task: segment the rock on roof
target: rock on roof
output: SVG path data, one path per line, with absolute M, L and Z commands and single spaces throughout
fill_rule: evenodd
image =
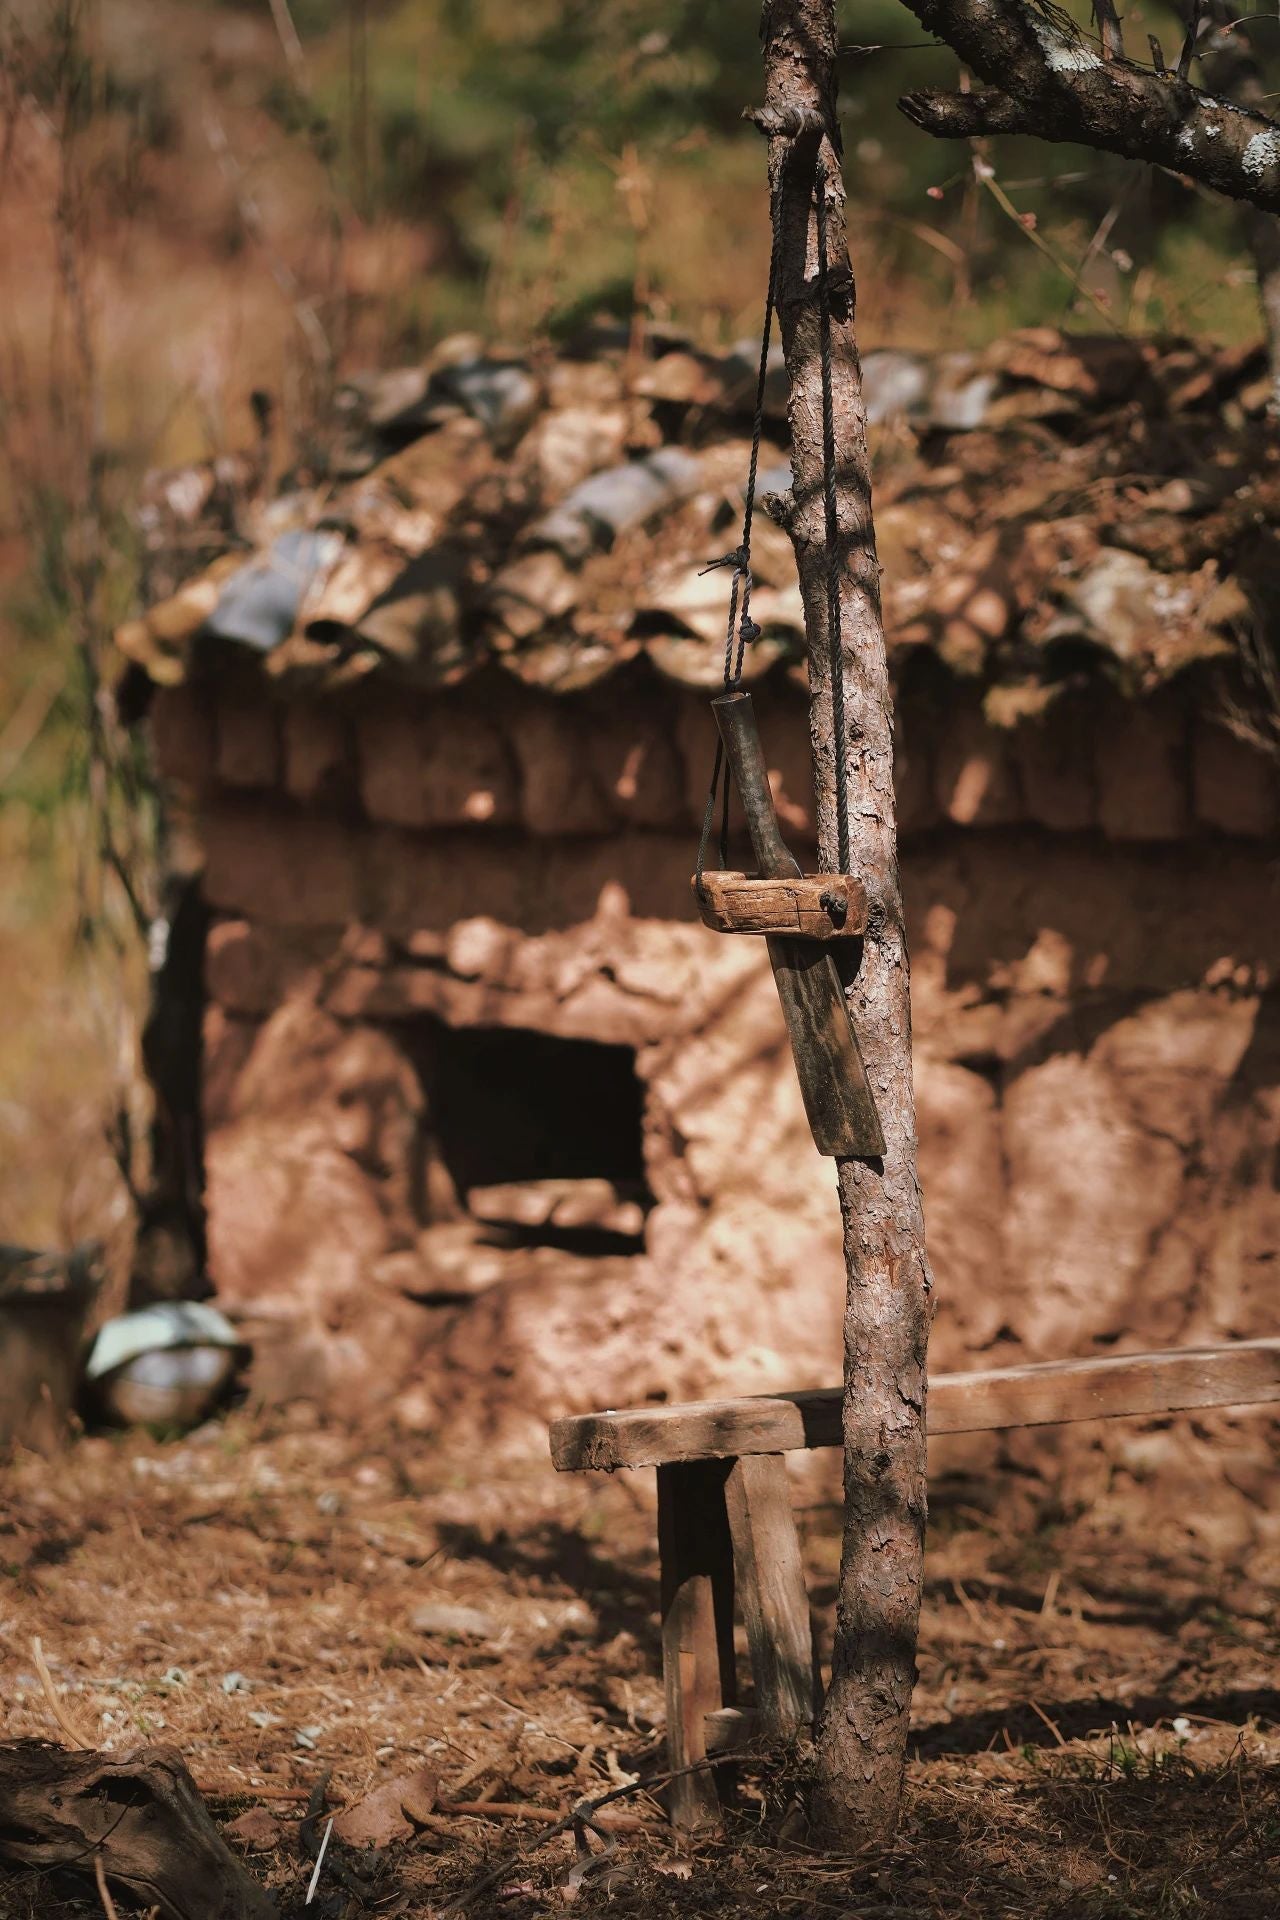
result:
M 343 393 L 324 478 L 265 498 L 235 493 L 228 463 L 152 480 L 141 518 L 156 575 L 193 550 L 210 562 L 118 633 L 119 650 L 158 685 L 246 661 L 279 693 L 338 691 L 377 674 L 428 687 L 455 684 L 490 662 L 550 691 L 579 689 L 640 654 L 678 682 L 711 686 L 722 672 L 728 579 L 703 567 L 738 542 L 754 380 L 750 348 L 715 356 L 659 336 L 640 359 L 607 330 L 556 357 L 500 355 L 469 338 L 447 342 L 426 365 L 357 379 Z M 990 717 L 1007 721 L 1045 706 L 1060 688 L 1100 674 L 1135 695 L 1200 660 L 1228 654 L 1270 585 L 1280 489 L 1261 353 L 1031 329 L 978 353 L 868 352 L 864 367 L 875 464 L 876 520 L 890 649 L 898 667 L 922 649 L 982 688 Z M 789 538 L 770 517 L 756 517 L 752 613 L 762 629 L 748 673 L 782 662 L 803 675 L 803 620 Z M 771 361 L 761 487 L 783 511 L 789 478 L 782 369 Z

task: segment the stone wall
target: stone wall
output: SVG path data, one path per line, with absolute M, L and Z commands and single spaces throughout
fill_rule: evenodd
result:
M 540 1447 L 547 1417 L 576 1406 L 825 1383 L 837 1369 L 842 1282 L 832 1172 L 809 1142 L 762 944 L 715 937 L 696 922 L 687 884 L 710 758 L 711 724 L 701 697 L 642 678 L 554 700 L 495 679 L 424 703 L 376 691 L 314 708 L 194 685 L 157 696 L 156 750 L 194 818 L 214 922 L 208 950 L 205 1082 L 210 1261 L 219 1295 L 258 1330 L 276 1390 L 322 1390 L 350 1409 L 391 1405 L 405 1424 L 427 1429 L 445 1416 Z M 1004 730 L 923 671 L 902 694 L 899 773 L 911 942 L 921 1162 L 939 1300 L 932 1363 L 941 1368 L 1270 1331 L 1280 1230 L 1280 1004 L 1273 977 L 1280 925 L 1272 770 L 1206 718 L 1196 687 L 1134 706 L 1098 691 Z M 631 1048 L 643 1096 L 644 1250 L 488 1242 L 429 1150 L 437 1126 L 415 1039 L 426 1020 L 457 1028 L 516 1028 Z M 780 810 L 799 852 L 811 827 L 803 704 L 785 681 L 758 696 Z

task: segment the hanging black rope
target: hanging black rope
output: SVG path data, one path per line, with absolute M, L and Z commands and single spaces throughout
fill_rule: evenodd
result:
M 821 365 L 825 543 L 829 665 L 835 761 L 838 872 L 849 873 L 851 857 L 848 794 L 847 740 L 840 601 L 840 563 L 832 368 L 831 295 L 827 236 L 826 169 L 819 157 L 815 169 L 818 268 L 817 273 Z M 732 570 L 724 659 L 724 689 L 729 692 L 741 683 L 747 646 L 759 637 L 760 629 L 751 617 L 751 538 L 764 418 L 769 349 L 779 273 L 783 164 L 771 197 L 771 254 L 757 378 L 752 438 L 740 546 L 703 571 L 726 566 Z M 728 866 L 729 788 L 722 743 L 718 741 L 697 854 L 696 883 L 700 889 L 719 794 L 721 798 L 720 864 Z
M 825 542 L 829 664 L 832 710 L 838 857 L 838 871 L 843 874 L 850 872 L 850 844 L 845 694 L 841 629 L 839 537 L 832 370 L 831 306 L 827 238 L 826 169 L 819 157 L 815 177 L 818 256 L 817 280 L 819 311 L 822 408 Z
M 745 499 L 741 553 L 742 601 L 737 653 L 731 678 L 726 653 L 725 689 L 740 682 L 747 644 L 759 637 L 759 629 L 750 618 L 752 579 L 750 568 L 751 541 L 760 452 L 763 433 L 769 350 L 779 271 L 781 190 L 780 183 L 771 196 L 771 248 L 765 309 L 757 377 L 752 439 Z M 733 610 L 731 606 L 730 625 L 732 629 Z
M 781 196 L 780 183 L 771 196 L 771 252 L 757 376 L 752 436 L 741 539 L 737 550 L 711 565 L 733 567 L 725 646 L 723 681 L 726 692 L 741 682 L 747 646 L 759 637 L 760 630 L 750 616 L 751 576 L 751 542 L 760 451 L 763 435 L 769 349 L 777 288 Z M 697 857 L 696 878 L 700 888 L 724 762 L 723 744 L 718 740 Z M 729 780 L 726 772 L 723 786 L 720 837 L 720 867 L 728 867 L 729 806 Z

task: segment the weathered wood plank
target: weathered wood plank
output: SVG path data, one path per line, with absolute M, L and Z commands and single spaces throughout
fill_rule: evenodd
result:
M 770 934 L 766 942 L 811 1132 L 819 1154 L 839 1158 L 877 1158 L 884 1153 L 884 1138 L 835 959 L 828 946 L 794 936 Z M 739 690 L 720 695 L 711 703 L 744 812 L 754 854 L 763 876 L 771 880 L 799 879 L 799 867 L 781 839 L 750 695 Z
M 929 1386 L 928 1426 L 931 1434 L 983 1431 L 1216 1407 L 1280 1403 L 1280 1338 L 1269 1338 L 1216 1347 L 1071 1360 L 933 1377 Z M 841 1390 L 833 1388 L 775 1397 L 745 1398 L 587 1414 L 560 1420 L 551 1429 L 552 1462 L 562 1472 L 653 1465 L 675 1460 L 718 1459 L 840 1445 Z
M 691 881 L 703 923 L 719 932 L 745 934 L 789 934 L 822 941 L 861 937 L 866 927 L 866 894 L 860 883 L 849 876 L 817 875 L 769 877 L 751 877 L 735 871 L 709 870 Z
M 796 937 L 768 935 L 766 943 L 793 1055 L 809 1125 L 818 1153 L 830 1158 L 876 1158 L 885 1150 L 882 1130 L 833 954 L 828 947 Z
M 707 1717 L 736 1700 L 733 1646 L 733 1555 L 724 1496 L 729 1466 L 721 1460 L 663 1464 L 658 1467 L 658 1525 L 661 1581 L 662 1653 L 669 1761 L 673 1772 L 705 1758 Z M 710 1770 L 685 1774 L 671 1783 L 672 1823 L 686 1832 L 718 1827 L 721 1815 L 714 1774 Z
M 767 1739 L 787 1741 L 814 1719 L 815 1672 L 808 1596 L 784 1457 L 776 1454 L 741 1457 L 733 1463 L 724 1489 L 733 1546 L 735 1580 L 748 1640 L 760 1733 Z

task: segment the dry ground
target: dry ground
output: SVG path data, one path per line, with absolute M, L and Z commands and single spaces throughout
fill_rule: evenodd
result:
M 650 1476 L 562 1481 L 537 1462 L 488 1480 L 481 1462 L 350 1437 L 298 1413 L 272 1422 L 240 1412 L 180 1443 L 90 1436 L 54 1464 L 21 1455 L 8 1472 L 0 1529 L 0 1692 L 3 1738 L 54 1732 L 30 1657 L 31 1636 L 42 1635 L 65 1712 L 99 1743 L 169 1742 L 180 1748 L 222 1821 L 261 1807 L 277 1820 L 276 1844 L 250 1858 L 288 1915 L 301 1914 L 310 1872 L 298 1831 L 308 1789 L 331 1769 L 330 1802 L 347 1803 L 425 1764 L 439 1775 L 439 1801 L 522 1803 L 561 1814 L 579 1796 L 663 1766 Z M 1174 1522 L 1127 1535 L 1095 1513 L 1066 1522 L 1044 1507 L 1017 1526 L 936 1501 L 914 1743 L 900 1841 L 887 1856 L 832 1861 L 812 1847 L 785 1773 L 754 1764 L 729 1783 L 728 1841 L 681 1853 L 652 1798 L 626 1800 L 611 1862 L 574 1890 L 572 1841 L 560 1835 L 518 1858 L 545 1827 L 510 1817 L 438 1813 L 415 1837 L 386 1849 L 364 1897 L 340 1884 L 350 1853 L 334 1844 L 311 1913 L 427 1915 L 505 1861 L 471 1911 L 525 1920 L 547 1913 L 856 1915 L 1110 1920 L 1110 1916 L 1264 1916 L 1280 1912 L 1280 1576 L 1255 1555 L 1248 1570 L 1189 1552 Z M 101 1915 L 96 1895 L 27 1875 L 0 1879 L 0 1912 L 9 1920 Z M 836 1511 L 823 1501 L 804 1511 L 815 1595 L 829 1600 Z M 478 1635 L 413 1622 L 418 1609 L 447 1605 L 479 1611 Z

